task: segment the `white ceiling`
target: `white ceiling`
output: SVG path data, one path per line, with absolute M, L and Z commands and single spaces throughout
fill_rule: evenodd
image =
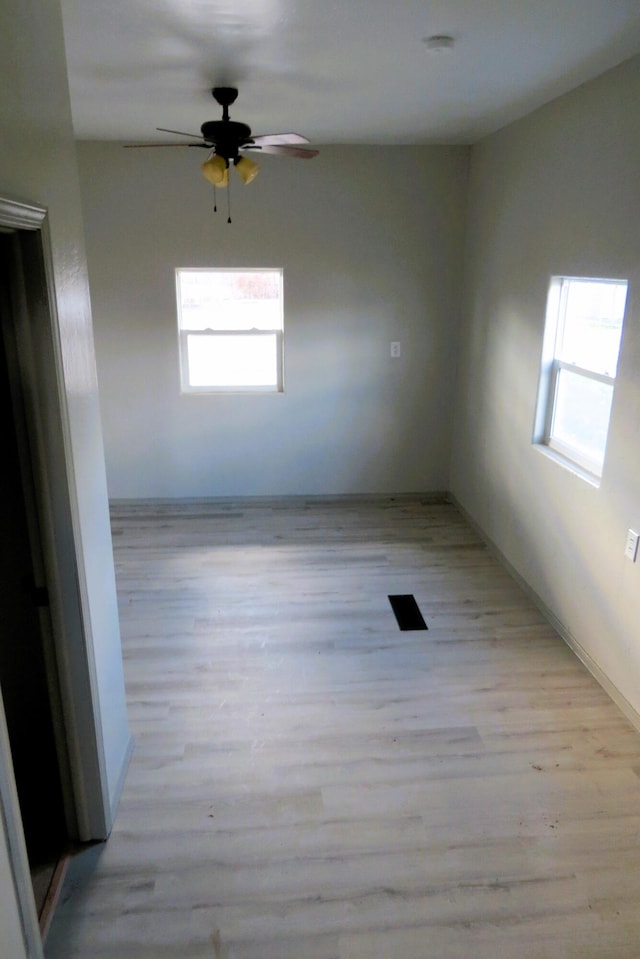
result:
M 240 93 L 230 117 L 250 124 L 254 134 L 297 131 L 317 143 L 471 143 L 640 51 L 640 0 L 62 0 L 74 124 L 77 138 L 146 141 L 175 139 L 154 133 L 157 126 L 197 133 L 203 121 L 220 118 L 221 112 L 209 93 L 213 85 L 238 86 Z M 443 33 L 455 38 L 455 48 L 445 53 L 429 53 L 422 38 Z

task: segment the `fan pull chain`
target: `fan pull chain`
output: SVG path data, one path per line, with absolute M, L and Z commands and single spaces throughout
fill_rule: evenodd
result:
M 228 206 L 228 216 L 227 223 L 230 224 L 232 223 L 231 216 L 231 180 L 230 177 L 227 188 Z
M 214 183 L 213 188 L 213 212 L 216 213 L 217 211 L 216 192 L 216 188 Z

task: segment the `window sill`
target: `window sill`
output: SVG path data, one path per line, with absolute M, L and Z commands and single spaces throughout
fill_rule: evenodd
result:
M 533 442 L 534 449 L 566 470 L 572 473 L 595 488 L 599 488 L 601 483 L 601 477 L 595 475 L 577 464 L 573 461 L 544 444 Z
M 285 391 L 276 387 L 186 387 L 182 386 L 180 390 L 180 396 L 246 396 L 251 395 L 256 396 L 279 395 L 283 395 Z

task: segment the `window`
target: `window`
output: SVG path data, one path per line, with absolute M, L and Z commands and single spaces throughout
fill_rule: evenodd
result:
M 283 388 L 283 326 L 282 269 L 229 270 L 193 269 L 178 269 L 176 273 L 181 377 L 182 391 L 187 392 L 281 392 Z
M 535 440 L 594 477 L 600 477 L 602 473 L 623 324 L 628 284 L 624 280 L 554 277 L 551 284 L 548 303 Z

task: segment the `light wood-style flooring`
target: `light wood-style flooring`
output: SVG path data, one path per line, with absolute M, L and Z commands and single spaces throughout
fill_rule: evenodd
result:
M 158 505 L 115 508 L 113 525 L 130 718 L 137 744 L 112 837 L 73 859 L 47 944 L 47 959 L 637 959 L 640 955 L 640 737 L 452 506 L 401 498 L 369 501 Z M 428 631 L 400 632 L 386 597 L 413 593 L 429 626 Z

